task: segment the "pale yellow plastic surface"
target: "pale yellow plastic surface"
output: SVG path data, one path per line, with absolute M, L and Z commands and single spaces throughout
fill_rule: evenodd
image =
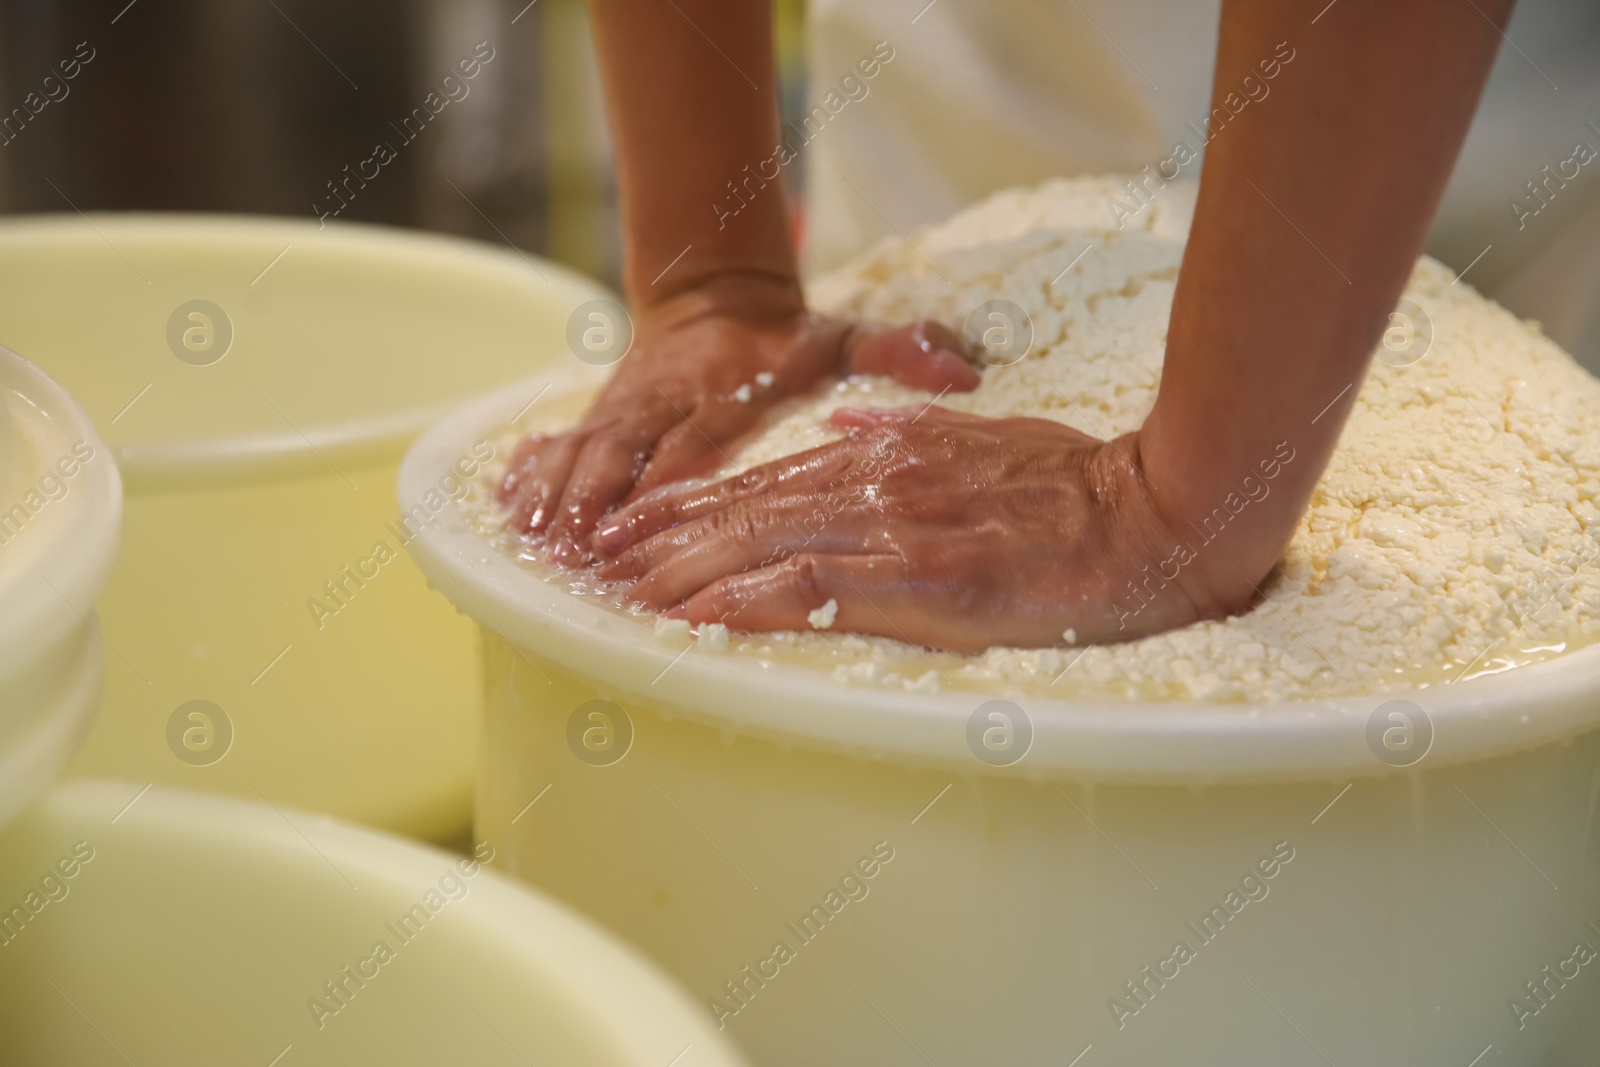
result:
M 0 348 L 0 826 L 54 779 L 88 731 L 98 705 L 103 675 L 101 642 L 93 619 L 94 603 L 110 577 L 121 529 L 122 491 L 117 469 L 82 408 L 53 379 L 13 352 Z
M 986 767 L 967 746 L 973 695 L 894 693 L 834 684 L 825 673 L 658 642 L 648 625 L 573 598 L 490 550 L 457 515 L 412 545 L 425 571 L 485 623 L 488 744 L 478 812 L 479 833 L 506 842 L 507 868 L 608 925 L 672 972 L 762 1065 L 984 1063 L 1106 1064 L 1469 1063 L 1487 1048 L 1500 1064 L 1590 1063 L 1600 1057 L 1600 960 L 1572 962 L 1600 943 L 1600 649 L 1590 648 L 1505 674 L 1407 694 L 1433 722 L 1432 749 L 1406 770 L 1385 765 L 1366 744 L 1367 721 L 1387 696 L 1276 706 L 1126 705 L 1020 699 L 1034 726 L 1033 748 L 1013 767 Z M 509 416 L 540 386 L 533 382 L 455 418 L 419 440 L 402 469 L 401 492 L 422 481 L 463 440 Z M 633 734 L 625 756 L 600 767 L 582 732 L 603 744 L 627 723 Z M 1578 976 L 1540 1002 L 1525 987 L 1548 967 Z M 870 878 L 847 876 L 877 849 L 894 853 Z M 1196 932 L 1215 905 L 1224 909 L 1209 939 Z
M 83 403 L 115 454 L 129 491 L 123 552 L 101 606 L 108 670 L 104 711 L 68 774 L 121 777 L 262 798 L 436 839 L 458 837 L 467 827 L 480 689 L 470 625 L 432 595 L 402 549 L 393 489 L 397 460 L 414 435 L 453 406 L 566 354 L 565 327 L 571 309 L 605 291 L 553 265 L 472 242 L 353 225 L 177 215 L 56 217 L 0 223 L 0 338 L 57 377 Z M 168 719 L 188 700 L 209 700 L 225 713 L 235 735 L 222 760 L 204 766 L 178 759 L 168 741 Z M 207 366 L 226 333 L 221 323 L 178 318 L 200 349 L 181 359 L 169 341 L 169 318 L 193 299 L 222 307 L 233 336 L 224 356 Z M 202 746 L 227 730 L 194 720 L 189 742 Z M 340 573 L 347 566 L 371 576 L 359 582 Z M 326 594 L 327 582 L 343 585 L 340 601 Z M 374 562 L 380 544 L 393 559 Z
M 694 1004 L 631 951 L 563 907 L 496 874 L 500 859 L 475 867 L 462 857 L 288 809 L 122 783 L 80 782 L 58 787 L 0 837 L 0 1061 L 38 1067 L 276 1065 L 590 1065 L 600 1067 L 736 1067 L 741 1061 L 700 1017 Z M 338 1001 L 324 986 L 343 982 Z

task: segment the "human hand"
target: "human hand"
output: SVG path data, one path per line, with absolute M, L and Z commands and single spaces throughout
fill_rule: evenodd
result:
M 1053 421 L 1030 418 L 988 419 L 932 407 L 926 409 L 842 410 L 831 419 L 848 437 L 706 487 L 667 488 L 620 509 L 593 537 L 600 578 L 631 581 L 628 597 L 648 609 L 746 631 L 805 630 L 809 613 L 834 599 L 838 607 L 834 627 L 965 653 L 997 645 L 1058 646 L 1069 628 L 1078 643 L 1120 641 L 1168 629 L 1239 607 L 1213 596 L 1175 561 L 1176 538 L 1158 513 L 1140 465 L 1137 433 L 1105 443 Z
M 727 459 L 725 449 L 780 400 L 806 392 L 829 374 L 862 373 L 890 376 L 910 386 L 937 392 L 971 390 L 981 380 L 954 334 L 937 323 L 925 322 L 890 330 L 818 317 L 805 310 L 796 285 L 763 277 L 721 278 L 639 311 L 635 343 L 580 424 L 566 433 L 530 436 L 517 447 L 498 493 L 519 533 L 546 535 L 546 559 L 568 567 L 588 562 L 586 546 L 596 523 L 615 505 L 663 483 L 713 470 Z

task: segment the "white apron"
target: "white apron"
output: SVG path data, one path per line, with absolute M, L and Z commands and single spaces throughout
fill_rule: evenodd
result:
M 807 102 L 814 119 L 794 140 L 806 167 L 805 262 L 807 273 L 825 272 L 882 237 L 933 223 L 996 190 L 1053 177 L 1137 170 L 1170 158 L 1177 142 L 1202 150 L 1221 2 L 1214 0 L 934 0 L 811 0 Z M 1580 142 L 1600 154 L 1600 4 L 1592 0 L 1521 0 L 1471 132 L 1428 241 L 1428 250 L 1522 315 L 1542 320 L 1547 332 L 1595 370 L 1600 370 L 1600 161 L 1574 163 Z M 883 41 L 894 55 L 868 80 L 858 65 Z M 1290 49 L 1315 42 L 1315 3 L 1307 5 L 1307 24 Z M 1251 106 L 1270 106 L 1270 78 L 1252 92 Z M 1335 5 L 1320 16 L 1330 21 L 1344 14 Z M 1276 76 L 1293 77 L 1293 59 Z M 1197 176 L 1198 159 L 1182 171 Z

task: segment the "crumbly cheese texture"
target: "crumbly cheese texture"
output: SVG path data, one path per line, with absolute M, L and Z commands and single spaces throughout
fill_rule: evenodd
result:
M 1600 384 L 1549 340 L 1426 257 L 1418 262 L 1403 297 L 1425 312 L 1433 338 L 1421 358 L 1404 366 L 1374 360 L 1328 468 L 1260 604 L 1241 614 L 1117 645 L 1042 649 L 994 648 L 971 657 L 931 653 L 894 641 L 824 631 L 735 637 L 731 651 L 812 662 L 845 683 L 922 690 L 957 688 L 1066 697 L 1260 702 L 1403 690 L 1514 667 L 1556 654 L 1591 635 L 1600 614 L 1600 550 L 1592 539 L 1600 481 Z M 1069 179 L 1001 193 L 910 239 L 889 239 L 809 289 L 813 304 L 828 313 L 889 323 L 935 318 L 960 332 L 973 309 L 988 300 L 1005 299 L 1027 311 L 1033 346 L 1017 364 L 988 368 L 975 392 L 942 396 L 940 405 L 981 415 L 1048 417 L 1105 439 L 1138 428 L 1152 406 L 1162 365 L 1168 319 L 1194 201 L 1192 185 L 1168 184 L 1119 227 L 1110 202 L 1132 203 L 1124 179 Z M 853 379 L 789 405 L 719 473 L 725 475 L 838 438 L 823 422 L 836 407 L 928 403 L 931 395 L 879 379 Z
M 815 630 L 826 630 L 832 627 L 837 616 L 838 604 L 836 599 L 830 598 L 823 606 L 808 613 L 808 625 Z

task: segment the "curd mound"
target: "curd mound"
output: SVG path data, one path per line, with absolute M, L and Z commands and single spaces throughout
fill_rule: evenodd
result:
M 1539 331 L 1475 292 L 1426 256 L 1418 262 L 1328 468 L 1261 601 L 1246 613 L 1116 645 L 1038 649 L 996 648 L 971 656 L 931 652 L 890 640 L 829 632 L 733 635 L 728 652 L 815 663 L 844 683 L 927 690 L 951 687 L 1063 697 L 1265 702 L 1393 691 L 1447 683 L 1546 659 L 1590 638 L 1600 611 L 1600 548 L 1591 536 L 1600 484 L 1600 384 Z M 811 303 L 823 312 L 890 323 L 935 318 L 960 332 L 978 305 L 1004 299 L 1025 311 L 1033 342 L 1019 362 L 987 368 L 975 392 L 940 397 L 942 407 L 984 415 L 1050 418 L 1105 439 L 1136 429 L 1152 407 L 1162 365 L 1168 319 L 1194 202 L 1192 185 L 1170 184 L 1119 228 L 1109 204 L 1128 200 L 1123 178 L 1054 180 L 1036 188 L 1005 191 L 910 239 L 889 239 L 811 287 Z M 825 443 L 840 435 L 823 423 L 836 407 L 927 404 L 933 396 L 878 378 L 853 378 L 782 407 L 717 477 Z M 590 578 L 545 570 L 507 529 L 489 488 L 501 472 L 494 469 L 464 502 L 484 535 L 577 594 L 617 599 Z M 508 441 L 530 430 L 556 431 L 577 420 L 594 389 L 591 377 L 548 395 L 505 432 Z M 1227 521 L 1273 490 L 1265 467 L 1241 473 L 1241 487 L 1189 541 L 1194 548 L 1227 534 Z M 1262 461 L 1294 463 L 1292 449 Z

